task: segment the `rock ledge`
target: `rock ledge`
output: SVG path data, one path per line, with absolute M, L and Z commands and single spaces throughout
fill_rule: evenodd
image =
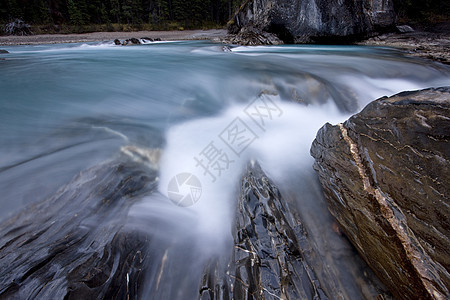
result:
M 448 287 L 450 283 L 450 254 L 449 191 L 450 148 L 450 87 L 410 92 L 404 92 L 389 98 L 381 98 L 371 103 L 361 112 L 342 124 L 335 126 L 327 124 L 319 130 L 310 152 L 315 159 L 314 169 L 318 172 L 330 210 L 360 253 L 379 277 L 398 299 L 449 299 Z

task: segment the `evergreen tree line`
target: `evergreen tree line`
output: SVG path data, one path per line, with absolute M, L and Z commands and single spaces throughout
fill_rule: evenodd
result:
M 175 21 L 187 27 L 199 27 L 205 23 L 223 25 L 231 18 L 234 11 L 240 4 L 242 0 L 0 0 L 0 23 L 6 23 L 16 18 L 20 18 L 27 23 L 40 25 L 49 24 L 59 25 L 63 24 L 78 25 L 115 23 L 124 24 L 160 24 L 166 22 Z
M 405 18 L 411 21 L 425 22 L 450 21 L 450 0 L 393 0 L 394 2 L 395 9 L 400 18 Z M 434 18 L 438 17 L 438 19 Z
M 37 25 L 53 24 L 58 25 L 64 24 L 71 25 L 104 24 L 112 23 L 137 25 L 146 23 L 158 25 L 173 21 L 177 22 L 186 28 L 199 27 L 205 24 L 212 24 L 223 25 L 231 18 L 233 13 L 244 0 L 0 0 L 0 23 L 4 24 L 19 18 L 30 24 Z M 418 20 L 431 19 L 438 15 L 448 20 L 450 8 L 450 1 L 446 0 L 394 0 L 397 11 L 401 17 Z

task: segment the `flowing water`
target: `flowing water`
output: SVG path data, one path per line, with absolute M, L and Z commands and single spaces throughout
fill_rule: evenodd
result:
M 106 43 L 2 47 L 10 52 L 0 62 L 0 220 L 31 203 L 49 197 L 81 171 L 115 158 L 119 153 L 149 153 L 148 149 L 161 148 L 158 192 L 145 196 L 130 209 L 128 217 L 135 228 L 158 237 L 162 245 L 172 245 L 163 251 L 163 260 L 170 272 L 162 277 L 155 268 L 145 289 L 152 295 L 162 279 L 169 288 L 158 294 L 160 298 L 195 297 L 204 262 L 210 257 L 229 254 L 232 240 L 231 234 L 240 177 L 249 160 L 258 160 L 265 172 L 279 185 L 282 193 L 293 199 L 323 261 L 339 274 L 345 298 L 364 298 L 361 284 L 354 281 L 365 269 L 345 239 L 335 234 L 332 229 L 333 221 L 327 210 L 312 164 L 309 149 L 317 131 L 323 124 L 342 122 L 376 98 L 392 95 L 401 91 L 450 85 L 450 68 L 436 63 L 403 57 L 401 53 L 393 49 L 352 46 L 305 46 L 231 47 L 231 51 L 219 45 L 203 41 L 164 42 L 132 47 L 119 47 Z M 195 193 L 183 184 L 178 191 L 173 191 L 174 178 L 180 174 L 197 177 Z M 189 195 L 194 203 L 175 205 L 174 195 Z M 362 265 L 360 269 L 351 271 L 351 265 Z

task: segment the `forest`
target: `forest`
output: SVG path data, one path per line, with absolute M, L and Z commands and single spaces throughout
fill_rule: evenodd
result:
M 136 28 L 143 27 L 147 29 L 170 29 L 167 24 L 174 24 L 179 28 L 208 28 L 222 26 L 230 19 L 234 11 L 241 4 L 242 0 L 192 0 L 188 1 L 182 0 L 1 0 L 0 5 L 0 24 L 4 24 L 15 19 L 19 18 L 32 25 L 61 25 L 82 26 L 96 24 L 106 24 L 112 28 L 112 24 L 121 24 L 132 25 Z
M 39 25 L 43 28 L 65 28 L 70 31 L 102 30 L 111 31 L 119 30 L 154 29 L 170 30 L 176 29 L 211 28 L 224 26 L 236 10 L 246 0 L 1 0 L 0 5 L 0 25 L 5 24 L 17 18 L 21 19 L 35 28 Z M 409 21 L 429 22 L 449 20 L 449 0 L 393 0 L 400 18 Z

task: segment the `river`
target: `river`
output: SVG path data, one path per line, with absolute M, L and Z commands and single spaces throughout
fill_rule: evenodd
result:
M 124 47 L 106 43 L 12 46 L 2 47 L 10 52 L 0 62 L 0 221 L 32 203 L 48 198 L 83 170 L 114 159 L 120 154 L 138 157 L 154 154 L 148 149 L 162 149 L 158 168 L 158 192 L 143 196 L 128 212 L 128 218 L 139 231 L 150 232 L 182 249 L 174 250 L 176 259 L 167 263 L 174 270 L 163 278 L 168 287 L 180 287 L 158 295 L 164 298 L 190 298 L 198 292 L 197 281 L 208 258 L 229 253 L 239 179 L 246 164 L 252 160 L 258 161 L 270 178 L 279 185 L 281 192 L 291 196 L 322 258 L 340 273 L 342 285 L 351 299 L 364 298 L 360 283 L 354 282 L 355 274 L 364 272 L 364 265 L 357 257 L 345 238 L 335 235 L 333 221 L 326 207 L 316 175 L 312 168 L 313 160 L 308 151 L 318 129 L 327 122 L 334 124 L 345 120 L 373 100 L 403 91 L 450 85 L 450 67 L 441 64 L 406 57 L 399 51 L 385 47 L 295 45 L 250 47 L 224 46 L 204 41 L 180 41 L 176 42 L 157 42 L 146 45 Z M 193 276 L 189 284 L 180 285 L 180 278 L 188 274 Z M 155 295 L 154 286 L 150 283 L 145 289 L 149 295 Z M 196 179 L 188 184 L 181 183 L 189 178 Z M 350 269 L 357 264 L 357 272 Z

